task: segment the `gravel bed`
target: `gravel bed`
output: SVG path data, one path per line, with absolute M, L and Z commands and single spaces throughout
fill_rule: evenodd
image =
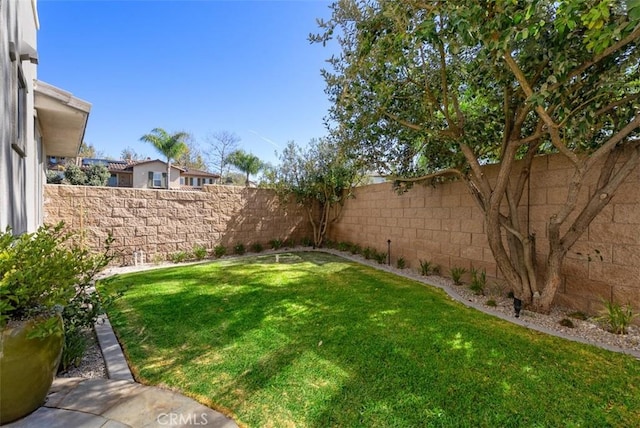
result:
M 106 379 L 107 377 L 104 359 L 94 331 L 93 330 L 87 333 L 87 338 L 89 342 L 88 346 L 79 366 L 69 368 L 66 372 L 58 373 L 57 377 L 69 378 L 73 377 Z
M 365 259 L 361 256 L 330 249 L 316 250 L 326 252 L 379 269 L 391 272 L 442 289 L 454 299 L 466 305 L 526 327 L 568 339 L 597 346 L 617 352 L 626 353 L 640 359 L 640 326 L 630 325 L 628 334 L 624 335 L 614 334 L 602 329 L 594 319 L 580 320 L 568 316 L 574 311 L 566 308 L 554 307 L 549 315 L 523 310 L 518 318 L 514 317 L 513 300 L 505 297 L 494 290 L 490 290 L 487 296 L 476 296 L 467 286 L 456 286 L 450 279 L 438 276 L 422 276 L 417 272 L 410 269 L 400 269 Z M 63 377 L 106 378 L 104 359 L 94 334 L 90 336 L 91 342 L 79 367 L 71 369 L 57 376 Z M 176 265 L 172 263 L 163 263 L 158 265 L 128 266 L 108 269 L 103 276 Z M 564 327 L 559 322 L 567 317 L 574 323 L 574 328 Z M 495 300 L 496 307 L 486 305 L 487 300 Z M 262 254 L 291 251 L 266 251 Z M 309 248 L 298 248 L 302 251 L 309 251 Z

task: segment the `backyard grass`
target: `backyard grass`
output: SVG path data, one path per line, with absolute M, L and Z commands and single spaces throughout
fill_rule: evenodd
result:
M 324 253 L 302 252 L 280 255 L 278 264 L 274 254 L 122 275 L 110 287 L 130 286 L 109 315 L 136 375 L 144 383 L 173 388 L 227 414 L 241 424 L 252 427 L 338 427 L 497 426 L 574 427 L 637 426 L 640 420 L 640 362 L 634 358 L 531 331 L 456 303 L 439 290 Z

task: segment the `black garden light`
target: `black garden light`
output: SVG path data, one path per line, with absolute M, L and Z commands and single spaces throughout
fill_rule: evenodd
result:
M 389 239 L 387 240 L 388 248 L 387 254 L 388 256 L 388 265 L 391 265 L 391 240 Z
M 514 303 L 515 317 L 518 318 L 519 318 L 521 309 L 522 309 L 522 301 L 519 299 L 514 297 Z

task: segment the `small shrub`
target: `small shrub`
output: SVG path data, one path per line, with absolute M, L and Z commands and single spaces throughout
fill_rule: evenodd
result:
M 420 266 L 420 271 L 421 275 L 425 276 L 432 275 L 436 275 L 440 273 L 440 266 L 427 260 L 419 260 Z
M 507 294 L 507 298 L 513 299 L 514 298 L 515 298 L 514 292 L 513 291 L 509 291 Z
M 469 287 L 476 295 L 484 295 L 485 290 L 487 283 L 486 277 L 486 273 L 484 270 L 480 271 L 472 268 L 471 273 L 472 277 Z
M 497 302 L 493 299 L 488 299 L 485 304 L 490 307 L 495 307 L 497 306 Z
M 234 246 L 234 254 L 238 255 L 242 255 L 246 253 L 246 249 L 244 245 L 245 244 L 239 243 Z
M 405 269 L 406 265 L 406 262 L 404 258 L 403 257 L 399 257 L 397 260 L 396 264 L 398 269 Z
M 337 249 L 340 251 L 348 252 L 351 248 L 351 244 L 347 242 L 340 242 L 337 245 Z
M 87 348 L 88 342 L 85 331 L 83 332 L 71 329 L 67 329 L 65 332 L 63 351 L 58 369 L 61 372 L 65 372 L 70 368 L 79 366 Z
M 369 247 L 365 247 L 363 251 L 362 252 L 363 257 L 367 260 L 371 259 L 373 257 L 375 250 Z
M 204 246 L 196 244 L 193 249 L 193 253 L 194 257 L 198 260 L 202 260 L 206 257 L 208 253 L 206 248 Z
M 559 321 L 559 325 L 570 328 L 574 328 L 575 327 L 573 322 L 569 319 L 568 318 L 564 318 Z
M 227 251 L 225 246 L 221 245 L 216 245 L 214 248 L 214 254 L 216 258 L 219 258 L 225 255 Z
M 301 245 L 306 246 L 304 247 L 309 247 L 313 246 L 313 240 L 307 237 L 303 237 L 301 241 Z
M 260 243 L 255 243 L 253 244 L 252 244 L 251 248 L 253 252 L 258 253 L 262 252 L 264 249 L 263 245 Z
M 452 267 L 450 270 L 450 274 L 453 281 L 455 285 L 462 285 L 462 275 L 466 273 L 467 272 L 465 268 L 463 267 Z
M 188 253 L 184 251 L 177 251 L 179 252 L 172 253 L 170 256 L 171 261 L 174 263 L 180 263 L 186 260 L 188 256 Z
M 284 240 L 282 244 L 284 248 L 291 248 L 295 247 L 295 240 L 291 238 Z
M 273 239 L 269 241 L 269 243 L 271 247 L 271 249 L 276 250 L 280 249 L 281 248 L 283 244 L 282 240 L 278 239 Z
M 627 334 L 627 327 L 629 326 L 635 315 L 631 306 L 628 304 L 623 307 L 619 304 L 609 301 L 604 301 L 603 303 L 605 307 L 601 312 L 597 319 L 603 326 L 604 328 L 613 333 L 618 334 Z
M 567 314 L 571 318 L 572 318 L 580 320 L 587 320 L 588 318 L 588 317 L 585 313 L 578 311 Z
M 326 248 L 333 249 L 336 247 L 336 243 L 333 241 L 329 239 L 325 239 L 323 245 Z
M 151 261 L 154 265 L 158 265 L 162 263 L 164 261 L 164 257 L 159 253 L 155 253 L 157 254 L 154 254 L 151 260 Z
M 351 254 L 355 255 L 360 254 L 362 253 L 362 249 L 360 245 L 356 244 L 353 244 L 350 249 Z
M 382 252 L 374 251 L 373 257 L 375 261 L 376 260 L 378 264 L 384 264 L 387 260 L 387 254 L 386 252 Z

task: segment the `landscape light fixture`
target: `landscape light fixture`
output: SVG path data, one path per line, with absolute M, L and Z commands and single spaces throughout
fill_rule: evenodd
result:
M 521 309 L 522 309 L 522 301 L 519 299 L 514 297 L 514 303 L 515 317 L 518 318 L 519 318 Z
M 387 240 L 388 248 L 387 254 L 388 256 L 388 265 L 391 265 L 391 240 L 389 239 Z

